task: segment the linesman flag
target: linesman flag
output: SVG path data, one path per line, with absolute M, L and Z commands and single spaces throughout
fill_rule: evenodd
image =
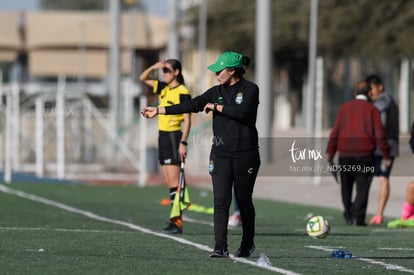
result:
M 171 209 L 170 218 L 180 217 L 183 211 L 184 211 L 191 206 L 191 205 L 188 188 L 186 184 L 185 178 L 184 167 L 184 162 L 181 162 L 181 165 L 179 179 L 179 184 L 175 198 Z

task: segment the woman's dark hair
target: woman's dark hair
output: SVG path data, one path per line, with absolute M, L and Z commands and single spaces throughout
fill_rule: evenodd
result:
M 179 70 L 179 74 L 177 76 L 177 80 L 179 83 L 184 85 L 185 83 L 184 78 L 182 74 L 182 65 L 180 61 L 176 59 L 169 59 L 165 61 L 167 62 L 166 63 L 170 64 L 174 70 Z
M 242 56 L 242 67 L 236 68 L 234 68 L 235 71 L 237 75 L 241 75 L 240 76 L 245 74 L 246 72 L 245 68 L 243 67 L 246 66 L 246 67 L 250 65 L 251 60 L 250 58 L 246 56 Z
M 251 61 L 252 60 L 248 57 L 247 56 L 243 56 L 242 59 L 242 64 L 245 66 L 249 66 Z

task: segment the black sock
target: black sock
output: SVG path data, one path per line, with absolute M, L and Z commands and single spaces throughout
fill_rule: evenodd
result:
M 171 188 L 169 189 L 170 193 L 170 203 L 171 207 L 172 207 L 175 197 L 177 191 L 177 187 L 173 187 L 175 188 Z

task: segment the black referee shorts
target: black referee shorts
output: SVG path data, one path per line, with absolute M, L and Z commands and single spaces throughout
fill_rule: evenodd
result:
M 180 165 L 180 162 L 178 150 L 182 135 L 182 132 L 180 131 L 171 132 L 159 131 L 158 144 L 159 145 L 158 152 L 160 165 Z

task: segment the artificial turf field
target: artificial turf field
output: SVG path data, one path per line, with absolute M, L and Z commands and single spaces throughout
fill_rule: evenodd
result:
M 212 215 L 189 210 L 185 211 L 184 234 L 172 236 L 158 233 L 168 219 L 169 207 L 161 205 L 160 201 L 167 196 L 166 186 L 137 187 L 133 186 L 95 186 L 79 184 L 53 184 L 15 183 L 8 185 L 0 184 L 0 274 L 269 274 L 273 273 L 290 274 L 395 274 L 414 273 L 414 229 L 388 229 L 384 226 L 353 227 L 345 225 L 339 210 L 256 199 L 256 251 L 249 259 L 225 259 L 209 258 L 208 253 L 213 247 Z M 326 239 L 320 240 L 306 236 L 305 225 L 309 213 L 323 215 L 331 223 L 331 233 Z M 194 204 L 209 207 L 213 206 L 211 191 L 190 186 L 190 196 Z M 241 236 L 241 228 L 229 230 L 229 249 L 232 254 L 238 248 Z M 341 249 L 349 251 L 354 255 L 352 259 L 339 259 L 329 258 L 332 249 Z M 257 262 L 261 254 L 269 258 L 271 266 L 260 266 Z

